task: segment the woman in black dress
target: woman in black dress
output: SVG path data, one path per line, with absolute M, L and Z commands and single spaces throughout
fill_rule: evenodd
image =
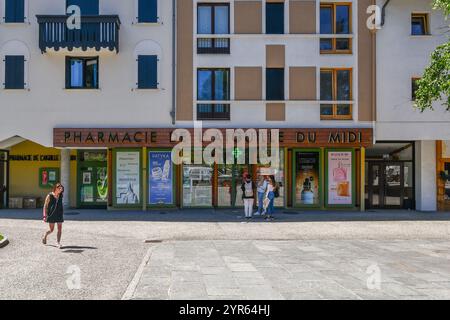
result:
M 57 224 L 57 242 L 58 248 L 61 248 L 61 244 L 60 244 L 62 232 L 62 223 L 64 222 L 63 215 L 63 204 L 62 200 L 63 196 L 64 188 L 59 182 L 54 187 L 52 192 L 48 194 L 45 200 L 43 211 L 43 221 L 49 224 L 49 231 L 47 231 L 42 239 L 43 245 L 47 244 L 47 237 L 54 231 L 55 223 Z

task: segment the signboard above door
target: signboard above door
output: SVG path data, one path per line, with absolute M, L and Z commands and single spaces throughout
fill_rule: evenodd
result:
M 162 147 L 169 148 L 174 146 L 180 142 L 171 140 L 172 132 L 177 129 L 167 128 L 160 129 L 142 128 L 122 128 L 118 129 L 98 128 L 94 128 L 90 129 L 86 128 L 79 129 L 73 128 L 68 129 L 64 128 L 54 128 L 54 147 L 86 148 L 143 147 Z M 368 147 L 372 146 L 373 140 L 373 130 L 369 128 L 351 128 L 347 129 L 329 128 L 302 128 L 298 129 L 290 128 L 288 129 L 279 129 L 279 143 L 280 147 L 351 147 Z M 219 129 L 225 139 L 227 135 L 227 130 L 238 130 L 236 129 Z M 258 133 L 262 130 L 266 130 L 270 135 L 271 129 L 259 128 L 254 130 Z M 191 134 L 193 146 L 194 129 L 187 129 Z M 210 144 L 210 141 L 204 141 L 204 146 Z M 202 129 L 204 133 L 208 129 Z M 242 129 L 246 131 L 249 129 Z

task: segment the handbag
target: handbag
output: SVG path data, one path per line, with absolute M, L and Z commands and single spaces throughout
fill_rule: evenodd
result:
M 45 222 L 47 222 L 50 217 L 54 215 L 53 214 L 57 211 L 56 210 L 58 207 L 59 199 L 54 198 L 56 199 L 56 205 L 55 205 L 53 210 L 50 215 L 49 213 L 46 217 Z M 51 194 L 47 195 L 50 196 L 50 195 Z

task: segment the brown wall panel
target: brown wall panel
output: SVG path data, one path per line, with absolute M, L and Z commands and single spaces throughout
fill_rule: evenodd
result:
M 266 120 L 269 121 L 285 121 L 285 104 L 283 103 L 267 103 L 266 106 Z
M 235 67 L 235 100 L 262 100 L 262 67 Z
M 316 1 L 294 0 L 289 0 L 289 23 L 290 25 L 289 30 L 291 34 L 316 34 Z
M 267 45 L 266 48 L 266 67 L 269 68 L 284 68 L 285 66 L 285 46 L 283 45 Z
M 316 77 L 316 67 L 290 67 L 289 72 L 289 92 L 290 100 L 317 100 Z
M 176 90 L 176 104 L 177 108 L 176 113 L 176 119 L 183 121 L 193 121 L 193 115 L 193 45 L 194 41 L 193 36 L 193 2 L 186 0 L 179 0 L 177 3 L 177 51 Z
M 262 34 L 262 1 L 235 1 L 234 6 L 234 28 L 236 34 Z

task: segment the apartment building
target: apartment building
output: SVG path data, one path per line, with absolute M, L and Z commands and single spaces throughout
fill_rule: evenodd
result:
M 7 197 L 21 203 L 21 198 L 42 199 L 57 179 L 61 180 L 66 187 L 65 202 L 73 207 L 106 207 L 113 177 L 107 170 L 112 170 L 112 150 L 105 146 L 98 147 L 94 144 L 81 148 L 54 148 L 54 128 L 113 128 L 116 134 L 122 128 L 158 128 L 171 126 L 173 78 L 173 25 L 171 1 L 111 0 L 0 0 L 0 73 L 2 77 L 0 95 L 0 149 L 5 150 L 1 158 L 9 161 L 4 162 L 2 176 L 6 190 L 2 194 L 2 206 L 8 204 Z M 68 20 L 68 16 L 78 13 L 70 6 L 79 6 L 81 13 L 81 29 L 69 29 L 70 24 L 76 27 L 76 20 Z M 133 139 L 140 139 L 138 133 Z
M 445 171 L 450 169 L 448 148 L 450 135 L 450 115 L 440 101 L 434 104 L 434 111 L 421 112 L 413 108 L 415 81 L 421 77 L 423 71 L 430 61 L 430 55 L 438 45 L 449 40 L 445 32 L 448 23 L 439 11 L 433 11 L 428 1 L 415 0 L 401 1 L 389 1 L 385 9 L 384 25 L 377 32 L 377 47 L 376 68 L 377 72 L 376 93 L 377 105 L 375 135 L 377 143 L 368 152 L 367 174 L 366 187 L 368 204 L 376 208 L 404 207 L 425 210 L 449 210 L 450 184 L 445 175 Z M 386 1 L 376 1 L 381 7 Z
M 242 205 L 240 184 L 244 175 L 251 174 L 256 181 L 263 176 L 273 175 L 280 186 L 280 197 L 275 200 L 278 207 L 313 209 L 415 208 L 432 211 L 437 202 L 438 186 L 445 195 L 445 181 L 439 182 L 437 171 L 443 160 L 435 155 L 449 137 L 446 113 L 418 114 L 412 107 L 411 86 L 425 66 L 434 47 L 445 40 L 436 32 L 444 20 L 423 1 L 396 0 L 385 7 L 385 25 L 376 32 L 367 28 L 367 9 L 375 1 L 263 0 L 198 1 L 194 0 L 94 0 L 0 0 L 0 51 L 4 61 L 0 67 L 5 80 L 0 95 L 0 184 L 3 188 L 0 206 L 42 198 L 57 180 L 69 187 L 64 201 L 72 207 L 102 207 L 112 209 L 146 209 L 166 207 L 234 208 Z M 243 164 L 193 163 L 190 158 L 178 165 L 172 162 L 171 149 L 178 141 L 172 139 L 172 132 L 182 128 L 192 130 L 200 121 L 204 129 L 254 129 L 257 134 L 277 128 L 280 160 L 276 166 L 250 162 L 248 148 L 234 148 L 234 158 L 244 157 Z M 81 29 L 69 29 L 66 13 L 73 4 L 81 8 Z M 423 18 L 426 34 L 417 36 Z M 422 135 L 413 125 L 427 125 Z

